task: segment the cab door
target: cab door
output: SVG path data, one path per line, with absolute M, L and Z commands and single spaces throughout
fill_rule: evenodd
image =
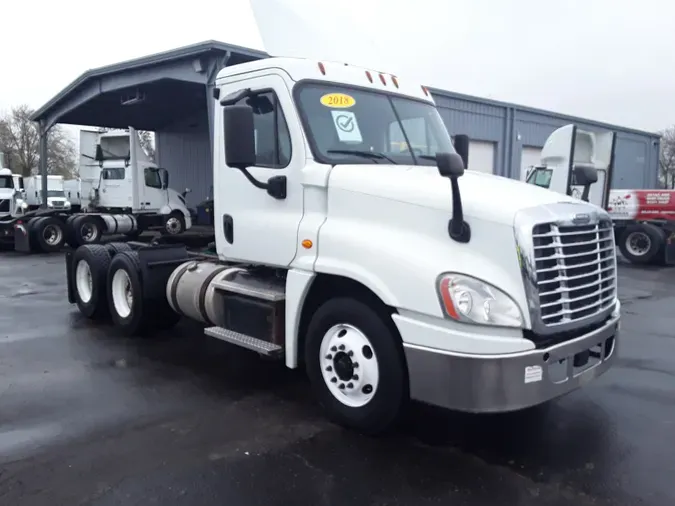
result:
M 242 171 L 227 166 L 225 161 L 223 107 L 216 100 L 214 118 L 214 216 L 217 248 L 220 255 L 228 259 L 239 260 L 271 266 L 289 266 L 296 254 L 298 227 L 303 215 L 303 190 L 301 182 L 301 174 L 306 158 L 303 137 L 298 116 L 291 98 L 291 93 L 283 78 L 268 72 L 220 87 L 220 98 L 231 96 L 245 89 L 251 90 L 248 97 L 243 98 L 235 105 L 245 105 L 253 108 L 256 155 L 256 165 L 247 169 L 252 177 L 261 182 L 266 182 L 274 176 L 286 176 L 286 194 L 284 198 L 276 198 L 251 183 Z

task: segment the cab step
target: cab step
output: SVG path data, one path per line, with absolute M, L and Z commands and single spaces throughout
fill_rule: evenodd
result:
M 207 335 L 256 352 L 269 357 L 278 358 L 282 358 L 283 354 L 283 348 L 273 343 L 217 326 L 205 328 L 204 333 Z

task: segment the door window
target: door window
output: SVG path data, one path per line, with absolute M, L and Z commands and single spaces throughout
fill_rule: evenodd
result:
M 254 129 L 256 156 L 256 166 L 274 168 L 285 168 L 290 163 L 292 151 L 290 134 L 283 110 L 276 94 L 272 91 L 266 91 L 241 100 L 237 105 L 246 105 L 252 108 L 254 115 Z
M 144 171 L 145 185 L 151 188 L 162 189 L 162 181 L 158 170 L 153 168 L 145 168 Z

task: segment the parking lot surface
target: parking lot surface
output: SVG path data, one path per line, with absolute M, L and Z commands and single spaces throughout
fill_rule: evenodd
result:
M 675 270 L 620 267 L 620 286 L 623 314 L 620 362 L 601 379 L 539 410 L 506 415 L 470 416 L 414 405 L 407 423 L 395 434 L 381 438 L 366 438 L 327 423 L 311 399 L 304 375 L 202 335 L 199 327 L 183 322 L 169 334 L 149 339 L 123 339 L 108 327 L 92 325 L 67 303 L 62 255 L 24 256 L 0 252 L 0 504 L 10 506 L 35 505 L 235 505 L 430 505 L 655 505 L 675 504 L 675 395 Z

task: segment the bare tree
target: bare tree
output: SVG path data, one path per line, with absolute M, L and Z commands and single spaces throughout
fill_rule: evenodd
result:
M 660 178 L 664 188 L 671 189 L 675 188 L 675 125 L 661 132 L 660 147 Z
M 38 172 L 40 156 L 39 149 L 39 132 L 37 123 L 31 121 L 30 117 L 34 111 L 28 105 L 21 105 L 11 109 L 9 113 L 0 116 L 0 149 L 5 155 L 5 164 L 15 172 L 27 177 Z M 70 177 L 75 169 L 76 148 L 73 141 L 66 131 L 59 125 L 56 125 L 49 130 L 47 150 L 47 169 L 49 174 L 55 174 Z

